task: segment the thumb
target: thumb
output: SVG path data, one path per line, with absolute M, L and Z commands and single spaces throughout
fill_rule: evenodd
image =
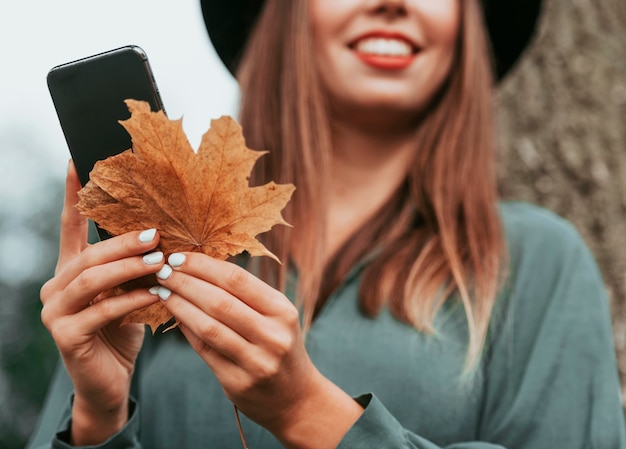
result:
M 88 221 L 86 217 L 82 216 L 75 207 L 79 200 L 78 191 L 82 188 L 73 161 L 69 160 L 66 180 L 64 204 L 61 216 L 60 246 L 59 257 L 57 265 L 57 270 L 68 261 L 87 247 L 88 229 Z

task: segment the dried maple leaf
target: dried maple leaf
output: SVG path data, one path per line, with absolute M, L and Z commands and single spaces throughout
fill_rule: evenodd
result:
M 173 252 L 198 251 L 221 260 L 245 251 L 253 256 L 264 255 L 279 260 L 254 237 L 271 229 L 276 224 L 287 224 L 280 214 L 296 187 L 290 184 L 280 185 L 271 182 L 262 186 L 250 187 L 248 180 L 254 164 L 265 152 L 251 150 L 246 147 L 241 128 L 231 117 L 224 117 L 212 121 L 211 127 L 204 135 L 197 153 L 193 151 L 182 129 L 182 120 L 169 120 L 162 111 L 153 113 L 147 103 L 133 100 L 126 100 L 131 117 L 121 123 L 131 136 L 133 149 L 96 163 L 90 175 L 90 181 L 79 193 L 78 210 L 114 236 L 130 231 L 157 228 L 161 237 L 159 247 L 167 256 Z M 149 324 L 153 331 L 171 318 L 165 307 L 158 303 L 125 317 L 127 322 L 137 322 Z

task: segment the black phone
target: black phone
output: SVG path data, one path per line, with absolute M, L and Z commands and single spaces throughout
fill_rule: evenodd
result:
M 158 89 L 146 53 L 137 45 L 129 45 L 53 67 L 47 75 L 47 83 L 70 153 L 75 165 L 82 185 L 88 182 L 90 172 L 97 161 L 102 160 L 131 148 L 131 137 L 118 121 L 128 119 L 130 115 L 124 100 L 129 99 L 147 101 L 153 111 L 164 110 Z M 103 229 L 97 228 L 100 239 L 111 237 Z

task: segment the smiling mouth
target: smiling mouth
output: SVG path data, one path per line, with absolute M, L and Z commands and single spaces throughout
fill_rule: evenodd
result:
M 358 40 L 355 44 L 351 45 L 351 48 L 358 53 L 381 56 L 398 57 L 409 57 L 417 53 L 417 48 L 416 48 L 404 40 L 400 39 L 380 37 L 369 37 Z
M 409 67 L 420 50 L 417 46 L 410 42 L 405 38 L 391 35 L 365 35 L 348 46 L 363 63 L 373 68 L 383 70 L 401 70 Z

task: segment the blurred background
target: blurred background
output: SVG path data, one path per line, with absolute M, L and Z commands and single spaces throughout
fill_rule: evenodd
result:
M 46 85 L 46 73 L 56 65 L 128 44 L 137 44 L 147 52 L 169 117 L 183 117 L 183 125 L 194 148 L 213 117 L 236 115 L 237 85 L 219 62 L 208 42 L 197 0 L 113 0 L 98 3 L 81 0 L 33 1 L 29 2 L 3 1 L 0 7 L 0 47 L 2 58 L 0 84 L 0 449 L 22 447 L 33 429 L 58 354 L 40 321 L 39 287 L 52 275 L 57 254 L 58 225 L 68 153 Z M 547 0 L 536 40 L 521 63 L 500 85 L 496 96 L 500 125 L 500 176 L 505 197 L 539 203 L 570 219 L 580 230 L 599 261 L 610 297 L 622 383 L 626 387 L 626 35 L 626 3 L 622 0 Z

